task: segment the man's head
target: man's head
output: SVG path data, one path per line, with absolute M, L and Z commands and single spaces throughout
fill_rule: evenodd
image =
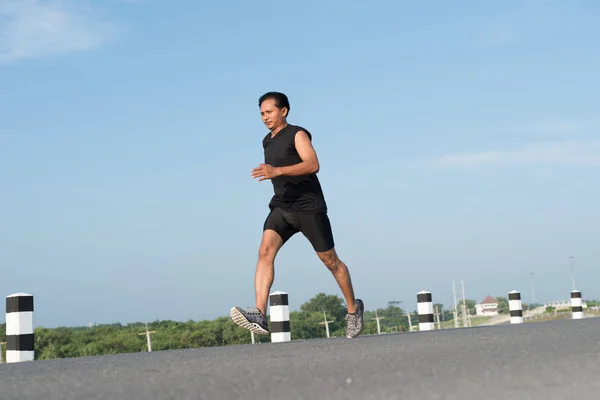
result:
M 267 92 L 259 98 L 259 106 L 262 120 L 268 129 L 272 131 L 285 125 L 287 116 L 290 109 L 289 100 L 285 94 L 278 92 Z

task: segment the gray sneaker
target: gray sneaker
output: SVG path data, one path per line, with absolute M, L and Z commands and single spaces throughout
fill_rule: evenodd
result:
M 353 338 L 361 334 L 363 328 L 363 324 L 364 304 L 362 300 L 356 298 L 357 308 L 356 313 L 348 313 L 345 318 L 347 322 L 347 338 Z
M 238 307 L 233 307 L 230 311 L 230 316 L 234 323 L 257 334 L 267 335 L 269 334 L 268 325 L 268 320 L 257 307 L 249 307 L 245 309 Z

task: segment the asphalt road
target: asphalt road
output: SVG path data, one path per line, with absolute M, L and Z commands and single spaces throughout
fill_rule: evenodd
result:
M 0 365 L 0 400 L 42 400 L 100 399 L 104 400 L 197 399 L 396 399 L 492 400 L 499 399 L 537 400 L 596 399 L 600 394 L 600 318 L 546 322 L 367 336 L 351 339 L 339 338 L 271 344 L 261 344 L 56 360 Z

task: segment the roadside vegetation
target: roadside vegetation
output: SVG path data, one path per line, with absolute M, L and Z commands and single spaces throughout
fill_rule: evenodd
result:
M 62 327 L 50 328 L 39 326 L 35 328 L 35 359 L 41 360 L 148 351 L 145 322 L 100 324 L 89 327 Z M 150 322 L 147 326 L 151 334 L 152 351 L 187 349 L 193 348 L 249 344 L 253 341 L 250 332 L 235 325 L 227 315 L 212 320 L 194 321 L 177 321 L 167 320 Z M 329 322 L 330 337 L 345 337 L 345 303 L 341 297 L 319 293 L 296 310 L 290 312 L 290 323 L 293 340 L 306 340 L 326 337 L 325 317 Z M 379 317 L 379 330 L 381 334 L 408 332 L 412 325 L 413 331 L 418 330 L 418 316 L 415 309 L 407 316 L 400 302 L 390 301 L 386 308 L 365 311 L 365 324 L 363 335 L 378 334 L 377 319 Z M 454 328 L 454 315 L 451 307 L 447 308 L 438 303 L 434 305 L 436 330 L 438 318 L 442 329 Z M 475 316 L 475 301 L 466 299 L 465 308 L 470 315 L 471 326 L 477 326 L 487 322 L 491 317 Z M 570 311 L 548 309 L 546 314 L 527 322 L 532 322 L 563 318 L 570 318 Z M 498 297 L 500 314 L 509 314 L 508 303 L 505 297 Z M 270 343 L 270 336 L 255 335 L 255 343 Z M 6 324 L 0 324 L 0 342 L 6 342 Z M 459 304 L 457 318 L 461 328 L 463 318 L 460 312 L 462 304 Z M 6 346 L 2 345 L 2 359 L 6 360 L 5 356 Z M 598 312 L 589 311 L 598 316 Z

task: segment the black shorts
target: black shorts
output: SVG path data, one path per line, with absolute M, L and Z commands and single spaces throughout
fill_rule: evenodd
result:
M 316 252 L 324 252 L 330 250 L 334 247 L 334 241 L 330 221 L 327 214 L 323 213 L 308 214 L 292 213 L 285 211 L 277 207 L 270 212 L 265 221 L 263 231 L 269 229 L 276 231 L 281 237 L 284 243 L 288 241 L 295 233 L 302 232 L 309 241 Z

